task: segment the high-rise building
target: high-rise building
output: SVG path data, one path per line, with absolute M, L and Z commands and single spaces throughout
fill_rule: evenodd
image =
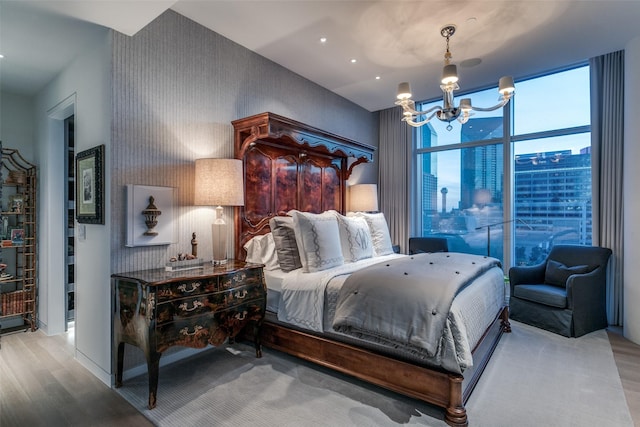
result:
M 467 209 L 473 207 L 477 202 L 475 197 L 480 189 L 484 194 L 490 194 L 490 200 L 484 203 L 502 203 L 503 181 L 503 148 L 501 143 L 497 144 L 479 147 L 463 148 L 461 152 L 461 192 L 460 209 Z M 484 140 L 494 138 L 501 138 L 503 133 L 503 117 L 473 118 L 463 125 L 461 131 L 461 145 L 466 142 Z
M 592 223 L 591 161 L 590 150 L 584 149 L 578 154 L 572 154 L 571 149 L 551 152 L 524 154 L 515 157 L 515 215 L 537 230 L 549 230 L 551 239 L 570 234 L 577 244 L 590 244 L 592 236 Z
M 430 232 L 434 229 L 433 222 L 434 216 L 437 211 L 437 199 L 438 195 L 437 184 L 437 177 L 433 175 L 433 171 L 437 171 L 437 156 L 423 155 L 419 172 L 422 178 L 419 182 L 421 183 L 421 199 L 422 227 L 423 235 Z M 430 123 L 420 128 L 421 136 L 420 140 L 422 148 L 430 147 L 437 144 L 437 134 Z

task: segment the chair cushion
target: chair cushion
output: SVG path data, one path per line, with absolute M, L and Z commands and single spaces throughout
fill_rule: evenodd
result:
M 561 308 L 566 308 L 567 304 L 567 299 L 566 290 L 557 286 L 542 284 L 522 284 L 514 287 L 514 296 L 518 298 L 550 306 Z
M 569 277 L 574 274 L 583 274 L 588 273 L 590 269 L 588 265 L 580 265 L 569 267 L 559 262 L 548 259 L 545 274 L 545 283 L 548 284 L 564 288 L 566 286 L 566 282 Z

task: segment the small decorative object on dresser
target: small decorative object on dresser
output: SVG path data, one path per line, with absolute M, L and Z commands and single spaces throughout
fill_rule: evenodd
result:
M 254 338 L 256 356 L 261 358 L 260 329 L 264 318 L 266 303 L 266 289 L 262 265 L 229 259 L 225 265 L 207 265 L 200 269 L 175 272 L 167 272 L 163 269 L 146 270 L 112 275 L 113 306 L 112 311 L 114 356 L 116 369 L 115 387 L 122 387 L 124 344 L 135 345 L 143 350 L 147 361 L 149 376 L 149 395 L 148 406 L 151 410 L 156 406 L 159 366 L 159 361 L 163 352 L 172 346 L 183 346 L 195 348 L 205 348 L 208 344 L 221 345 L 228 337 L 231 341 L 250 323 L 253 327 L 251 334 Z

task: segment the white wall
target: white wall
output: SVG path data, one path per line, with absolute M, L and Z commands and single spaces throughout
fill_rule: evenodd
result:
M 17 149 L 24 158 L 31 163 L 35 163 L 34 152 L 35 141 L 34 118 L 34 102 L 31 97 L 4 92 L 0 93 L 0 141 L 2 141 L 4 148 L 12 148 Z
M 37 155 L 40 161 L 39 220 L 40 267 L 39 271 L 40 299 L 39 303 L 41 326 L 47 334 L 56 334 L 65 331 L 65 300 L 66 296 L 64 278 L 66 243 L 64 237 L 64 218 L 66 202 L 62 196 L 66 178 L 64 171 L 65 156 L 62 117 L 75 112 L 75 147 L 76 153 L 105 143 L 105 194 L 109 195 L 109 161 L 111 110 L 110 84 L 111 40 L 110 33 L 105 29 L 103 38 L 76 59 L 36 97 Z M 110 197 L 105 197 L 105 225 L 76 225 L 76 236 L 80 226 L 86 227 L 86 240 L 76 239 L 75 262 L 75 318 L 76 358 L 106 384 L 110 384 L 111 361 L 110 280 Z
M 640 159 L 640 121 L 637 116 L 640 109 L 640 36 L 627 44 L 625 48 L 625 118 L 623 177 L 624 187 L 623 191 L 624 209 L 624 271 L 624 300 L 623 333 L 626 338 L 640 345 L 640 282 L 637 278 L 635 267 L 640 265 L 640 248 L 637 244 L 640 240 L 640 221 L 638 221 L 640 209 L 640 197 L 636 186 L 640 184 L 640 169 L 637 165 L 637 159 Z

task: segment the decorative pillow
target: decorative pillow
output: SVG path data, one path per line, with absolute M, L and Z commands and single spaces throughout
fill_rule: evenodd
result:
M 319 271 L 342 265 L 344 262 L 340 242 L 340 237 L 337 219 L 333 212 L 327 212 L 320 214 L 307 213 L 294 210 L 289 212 L 293 219 L 295 233 L 303 269 L 304 272 L 312 272 Z
M 369 227 L 365 219 L 361 217 L 347 217 L 335 212 L 336 217 L 338 221 L 342 252 L 345 262 L 355 262 L 362 259 L 371 258 L 373 255 L 373 243 Z
M 350 217 L 361 217 L 365 219 L 369 227 L 373 243 L 374 256 L 379 256 L 393 254 L 394 252 L 387 223 L 383 213 L 377 213 L 373 214 L 361 212 L 351 212 L 347 215 Z
M 268 233 L 264 235 L 256 236 L 243 245 L 247 253 L 246 261 L 265 265 L 265 270 L 274 270 L 279 268 L 279 263 L 274 239 L 272 233 Z
M 288 272 L 302 267 L 300 257 L 293 227 L 293 217 L 277 216 L 270 219 L 269 224 L 274 241 L 278 260 L 281 270 Z
M 545 283 L 557 286 L 564 287 L 566 286 L 566 282 L 569 277 L 574 274 L 584 274 L 590 271 L 589 265 L 581 265 L 570 267 L 568 267 L 561 263 L 548 259 L 545 272 Z

